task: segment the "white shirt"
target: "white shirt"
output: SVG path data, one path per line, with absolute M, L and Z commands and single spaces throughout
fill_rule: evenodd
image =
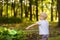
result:
M 39 28 L 39 35 L 48 35 L 49 33 L 49 22 L 46 20 L 42 20 L 38 22 Z

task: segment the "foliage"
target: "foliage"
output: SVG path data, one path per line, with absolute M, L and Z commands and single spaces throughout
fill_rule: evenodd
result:
M 39 40 L 40 39 L 40 35 L 38 34 L 36 30 L 15 30 L 15 29 L 7 29 L 7 28 L 2 28 L 0 27 L 0 40 L 29 40 L 30 39 L 30 40 Z M 51 29 L 52 31 L 49 32 L 52 32 L 50 34 L 49 40 L 54 40 L 54 38 L 56 38 L 56 40 L 58 39 L 60 39 L 59 37 L 56 36 L 59 36 L 60 35 L 60 32 L 55 29 L 55 30 Z M 56 38 L 57 37 L 57 38 Z
M 15 17 L 9 17 L 11 18 L 5 17 L 0 17 L 0 25 L 2 23 L 3 25 L 3 23 L 7 24 L 12 23 L 19 23 L 23 21 L 19 18 Z
M 27 38 L 25 34 L 27 33 L 21 30 L 19 31 L 12 29 L 14 30 L 12 30 L 5 28 L 1 28 L 0 31 L 0 40 L 26 40 Z

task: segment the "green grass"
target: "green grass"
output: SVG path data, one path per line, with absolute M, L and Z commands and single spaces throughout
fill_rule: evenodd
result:
M 48 39 L 50 40 L 60 40 L 60 36 L 56 37 L 52 37 Z

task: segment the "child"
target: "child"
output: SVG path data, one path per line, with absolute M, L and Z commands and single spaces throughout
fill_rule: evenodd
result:
M 45 19 L 47 18 L 47 14 L 45 13 L 41 13 L 40 17 L 40 21 L 36 22 L 36 23 L 31 25 L 26 28 L 26 29 L 30 29 L 29 28 L 34 26 L 37 25 L 39 26 L 39 35 L 43 36 L 42 37 L 42 39 L 40 40 L 48 40 L 49 32 L 49 22 Z

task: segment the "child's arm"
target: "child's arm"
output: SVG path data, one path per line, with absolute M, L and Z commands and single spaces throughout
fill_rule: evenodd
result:
M 36 25 L 39 25 L 36 23 L 34 24 L 33 24 L 27 27 L 26 29 L 28 29 Z

